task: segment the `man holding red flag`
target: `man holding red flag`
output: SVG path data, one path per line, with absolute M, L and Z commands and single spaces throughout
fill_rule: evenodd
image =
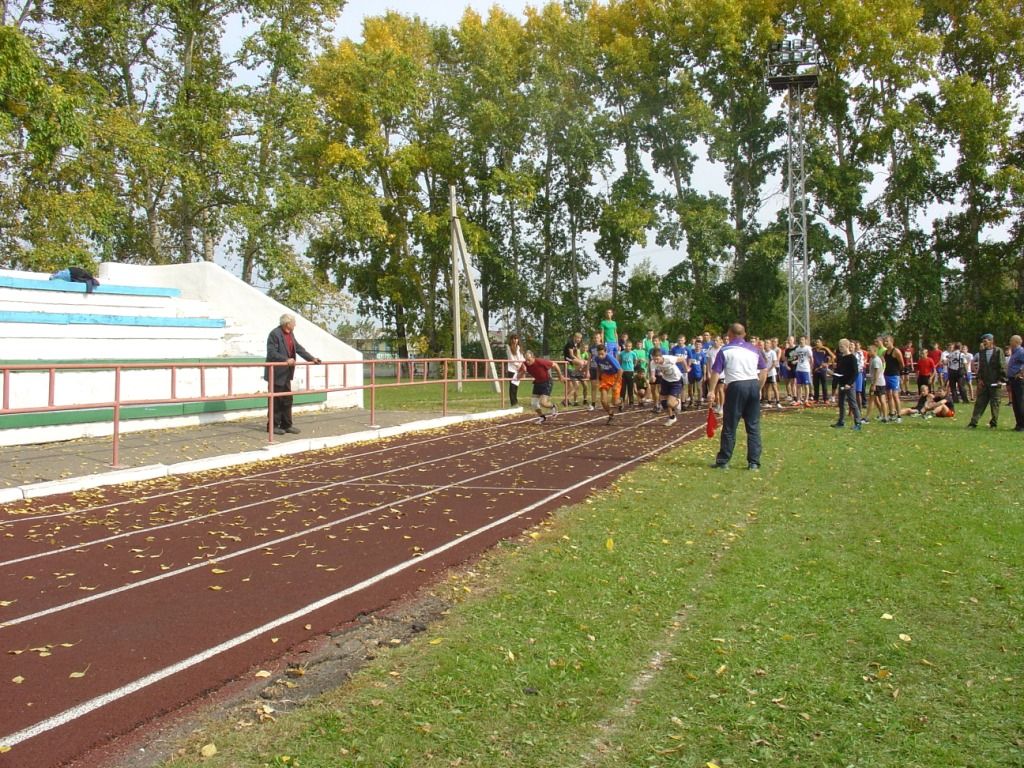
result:
M 749 470 L 759 470 L 762 445 L 760 431 L 760 393 L 767 375 L 768 363 L 762 351 L 745 340 L 745 327 L 736 322 L 728 330 L 728 342 L 719 352 L 712 367 L 709 388 L 712 392 L 721 377 L 726 387 L 720 448 L 712 468 L 726 469 L 733 453 L 738 424 L 741 416 L 744 422 L 747 436 L 747 458 Z M 713 435 L 713 422 L 709 414 L 708 428 Z

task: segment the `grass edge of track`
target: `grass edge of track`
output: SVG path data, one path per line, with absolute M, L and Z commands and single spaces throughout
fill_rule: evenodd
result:
M 826 429 L 830 413 L 814 412 L 766 421 L 766 470 L 756 475 L 735 470 L 720 476 L 705 469 L 716 444 L 700 440 L 631 473 L 582 504 L 562 510 L 530 535 L 502 546 L 437 590 L 464 596 L 450 617 L 412 645 L 392 650 L 368 666 L 353 682 L 273 724 L 242 728 L 225 724 L 190 744 L 172 766 L 505 765 L 731 765 L 798 760 L 821 765 L 1020 765 L 1024 737 L 1011 703 L 1022 698 L 1019 546 L 1024 542 L 1019 499 L 1008 494 L 1013 460 L 1020 469 L 1020 439 L 1006 431 L 963 434 L 963 420 L 870 427 L 858 436 Z M 662 667 L 628 714 L 622 708 L 657 652 Z M 198 751 L 211 742 L 219 754 L 203 760 Z

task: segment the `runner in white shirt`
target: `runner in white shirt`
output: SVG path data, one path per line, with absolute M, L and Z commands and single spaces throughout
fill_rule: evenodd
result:
M 685 375 L 676 364 L 685 362 L 685 358 L 664 354 L 658 346 L 652 352 L 651 365 L 652 377 L 656 374 L 660 381 L 660 405 L 662 409 L 668 408 L 669 415 L 666 425 L 673 425 L 676 421 L 677 408 L 680 406 Z

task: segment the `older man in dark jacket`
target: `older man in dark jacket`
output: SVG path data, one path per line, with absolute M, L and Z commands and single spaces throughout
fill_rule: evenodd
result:
M 1001 390 L 1006 377 L 1003 351 L 994 344 L 993 334 L 987 333 L 981 337 L 981 348 L 977 356 L 977 374 L 978 384 L 975 405 L 968 428 L 975 428 L 988 405 L 991 409 L 990 428 L 997 428 L 1001 396 Z
M 273 382 L 272 392 L 291 392 L 291 382 L 294 375 L 296 356 L 300 356 L 307 361 L 319 364 L 321 360 L 308 352 L 294 337 L 295 317 L 289 313 L 281 316 L 279 325 L 270 332 L 267 342 L 266 363 L 287 363 L 287 365 L 267 366 L 265 370 L 264 379 Z M 272 414 L 274 433 L 280 435 L 288 433 L 296 434 L 301 431 L 292 424 L 292 409 L 293 399 L 291 395 L 282 395 L 270 399 L 269 410 Z

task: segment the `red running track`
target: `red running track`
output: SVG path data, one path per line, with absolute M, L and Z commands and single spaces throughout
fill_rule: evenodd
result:
M 310 453 L 277 462 L 109 488 L 0 506 L 0 768 L 56 767 L 287 654 L 287 650 L 409 594 L 446 569 L 531 526 L 559 506 L 578 501 L 632 467 L 701 432 L 704 420 L 694 413 L 668 428 L 647 410 L 622 413 L 608 426 L 604 414 L 576 411 L 542 424 L 523 418 L 463 425 L 356 447 Z

